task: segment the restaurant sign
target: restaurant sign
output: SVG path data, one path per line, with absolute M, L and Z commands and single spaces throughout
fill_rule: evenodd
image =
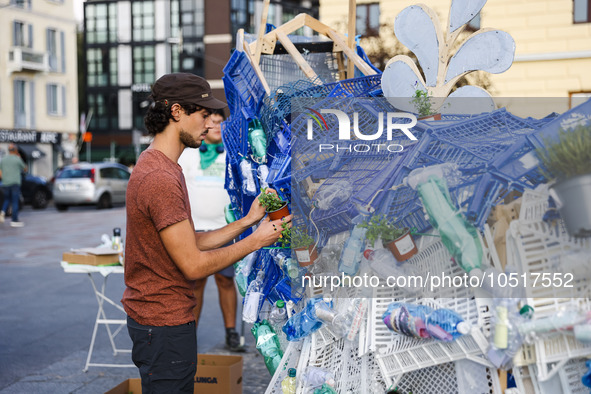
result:
M 62 133 L 56 132 L 49 132 L 29 130 L 9 129 L 0 129 L 0 143 L 36 143 L 57 144 L 61 144 Z

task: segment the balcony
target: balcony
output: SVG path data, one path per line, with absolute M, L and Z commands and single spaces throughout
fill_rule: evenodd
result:
M 8 68 L 9 73 L 16 72 L 25 71 L 50 72 L 49 59 L 49 54 L 45 52 L 37 52 L 29 48 L 19 47 L 14 47 L 9 50 Z

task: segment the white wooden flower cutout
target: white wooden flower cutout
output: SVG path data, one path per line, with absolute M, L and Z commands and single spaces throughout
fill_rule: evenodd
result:
M 482 70 L 491 73 L 502 73 L 510 67 L 514 59 L 515 43 L 512 37 L 506 32 L 489 28 L 480 29 L 468 37 L 452 56 L 451 51 L 459 35 L 465 27 L 481 10 L 487 0 L 452 0 L 447 31 L 445 38 L 436 13 L 424 4 L 417 4 L 406 8 L 395 18 L 394 29 L 397 39 L 414 53 L 424 73 L 424 79 L 412 58 L 404 55 L 397 55 L 389 61 L 382 75 L 382 89 L 385 95 L 396 108 L 416 113 L 416 106 L 410 99 L 418 89 L 426 92 L 431 99 L 433 109 L 448 113 L 470 113 L 487 111 L 495 107 L 492 97 L 483 89 L 473 86 L 464 86 L 455 90 L 450 96 L 449 93 L 460 78 L 473 71 Z M 449 99 L 459 97 L 477 97 L 482 99 L 476 101 L 479 109 L 465 108 Z

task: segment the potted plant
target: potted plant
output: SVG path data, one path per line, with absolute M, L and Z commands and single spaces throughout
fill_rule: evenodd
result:
M 551 178 L 556 178 L 557 182 L 550 188 L 569 234 L 574 237 L 591 237 L 591 207 L 589 203 L 591 199 L 591 125 L 580 125 L 569 131 L 560 129 L 557 140 L 551 141 L 545 140 L 545 149 L 538 148 L 536 152 L 541 160 L 547 176 Z
M 385 248 L 392 252 L 397 261 L 404 261 L 416 254 L 418 250 L 411 234 L 409 228 L 398 228 L 384 215 L 377 215 L 372 217 L 369 221 L 364 222 L 359 226 L 367 229 L 366 235 L 366 239 L 374 246 L 376 240 L 380 238 Z
M 283 201 L 277 194 L 267 191 L 267 188 L 262 188 L 261 193 L 258 198 L 260 203 L 264 206 L 268 215 L 271 220 L 277 220 L 289 215 L 289 210 L 287 205 L 287 201 Z
M 308 266 L 314 263 L 318 257 L 317 251 L 315 246 L 315 242 L 314 238 L 310 236 L 307 232 L 300 228 L 292 228 L 291 235 L 291 245 L 292 249 L 294 249 L 299 265 L 303 267 Z
M 427 91 L 419 89 L 416 89 L 413 98 L 411 102 L 415 105 L 415 107 L 419 116 L 418 120 L 441 120 L 441 113 L 435 113 L 432 109 L 432 103 L 431 98 Z

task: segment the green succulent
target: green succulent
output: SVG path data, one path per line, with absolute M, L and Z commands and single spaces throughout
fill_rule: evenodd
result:
M 397 239 L 406 233 L 406 229 L 396 227 L 391 220 L 389 220 L 385 215 L 375 215 L 368 221 L 363 222 L 359 226 L 367 229 L 366 238 L 374 247 L 375 241 L 380 237 L 384 243 L 387 243 Z
M 557 142 L 552 142 L 544 138 L 546 149 L 538 148 L 536 152 L 547 172 L 546 176 L 549 178 L 555 177 L 561 180 L 571 178 L 580 175 L 591 173 L 591 126 L 587 126 L 579 125 L 571 131 L 560 129 Z

